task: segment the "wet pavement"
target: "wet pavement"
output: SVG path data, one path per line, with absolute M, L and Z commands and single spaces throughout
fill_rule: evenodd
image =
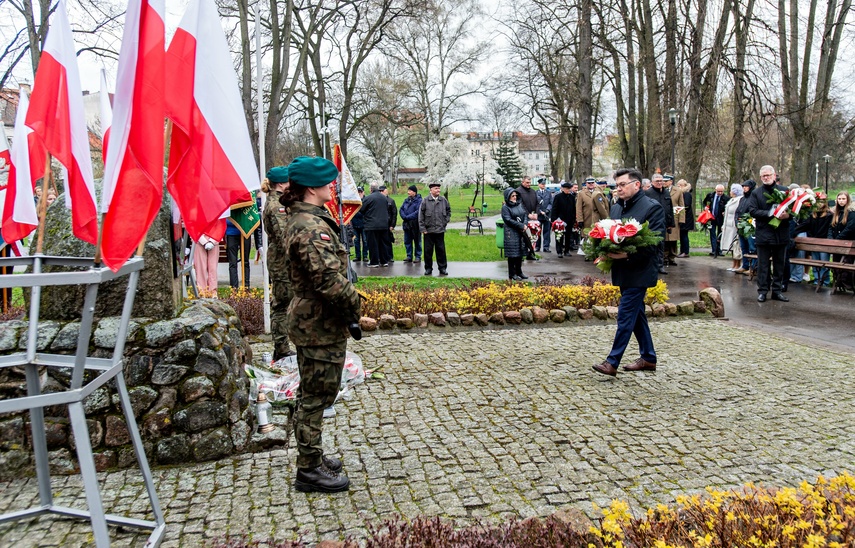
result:
M 785 335 L 809 344 L 817 343 L 855 352 L 855 298 L 851 293 L 831 295 L 831 289 L 822 289 L 816 294 L 815 286 L 806 284 L 790 284 L 788 290 L 789 303 L 774 301 L 756 302 L 757 293 L 756 284 L 746 276 L 726 271 L 732 264 L 730 257 L 714 258 L 704 255 L 677 260 L 678 266 L 669 267 L 668 274 L 662 277 L 668 285 L 671 303 L 697 299 L 697 292 L 707 287 L 715 287 L 721 294 L 727 318 L 736 324 L 748 325 L 770 332 Z M 543 276 L 576 281 L 585 276 L 600 277 L 610 281 L 610 275 L 604 275 L 580 255 L 558 258 L 554 252 L 541 254 L 542 260 L 533 263 L 526 260 L 523 265 L 523 272 L 531 278 Z M 507 262 L 498 260 L 494 262 L 454 262 L 449 264 L 448 271 L 451 278 L 475 277 L 500 280 L 507 279 Z M 423 276 L 424 264 L 405 263 L 398 259 L 387 268 L 370 268 L 361 263 L 353 263 L 358 276 Z M 251 268 L 251 285 L 261 287 L 261 265 L 252 263 Z M 221 286 L 228 285 L 228 265 L 221 263 L 218 270 Z M 438 276 L 438 269 L 435 265 L 433 275 Z

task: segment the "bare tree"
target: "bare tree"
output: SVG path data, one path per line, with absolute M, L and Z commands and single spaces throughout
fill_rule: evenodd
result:
M 464 0 L 460 2 L 434 3 L 419 17 L 393 26 L 389 31 L 389 39 L 383 46 L 384 55 L 397 62 L 399 72 L 412 82 L 411 109 L 423 115 L 426 140 L 439 138 L 455 122 L 472 120 L 465 106 L 466 99 L 482 92 L 482 83 L 474 79 L 475 70 L 487 52 L 487 43 L 471 40 L 481 12 L 478 0 Z

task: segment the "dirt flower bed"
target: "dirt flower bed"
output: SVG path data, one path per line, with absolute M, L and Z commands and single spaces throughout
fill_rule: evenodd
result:
M 369 529 L 369 538 L 365 540 L 323 541 L 325 548 L 394 548 L 402 547 L 459 548 L 468 547 L 491 548 L 642 548 L 712 547 L 841 548 L 855 545 L 855 477 L 845 474 L 831 479 L 820 476 L 814 483 L 804 482 L 797 488 L 764 488 L 749 484 L 742 489 L 726 491 L 708 488 L 704 494 L 678 497 L 674 505 L 660 504 L 635 517 L 625 501 L 615 501 L 602 512 L 597 524 L 584 525 L 585 520 L 571 518 L 575 512 L 560 512 L 542 519 L 532 518 L 499 524 L 478 523 L 462 527 L 441 518 L 392 519 Z M 217 541 L 214 546 L 234 548 L 263 545 L 259 540 L 248 541 L 245 536 Z M 263 546 L 302 547 L 304 543 L 298 541 L 264 542 Z

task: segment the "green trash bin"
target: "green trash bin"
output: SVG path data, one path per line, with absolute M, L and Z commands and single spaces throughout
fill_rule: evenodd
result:
M 486 215 L 486 214 L 488 207 L 486 203 L 484 202 L 482 202 L 482 207 L 481 205 L 482 212 L 482 216 Z
M 504 240 L 504 222 L 500 219 L 496 219 L 496 244 L 500 251 L 500 256 L 503 256 Z

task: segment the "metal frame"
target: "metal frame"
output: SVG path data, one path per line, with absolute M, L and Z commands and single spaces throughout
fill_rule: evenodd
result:
M 51 257 L 38 254 L 30 257 L 0 258 L 0 266 L 32 266 L 32 273 L 0 276 L 0 288 L 32 287 L 26 351 L 0 357 L 0 367 L 25 366 L 27 396 L 0 401 L 0 413 L 30 410 L 34 454 L 39 492 L 40 506 L 0 515 L 0 523 L 51 513 L 91 521 L 96 547 L 110 547 L 110 539 L 107 524 L 127 526 L 152 530 L 145 546 L 157 547 L 163 539 L 166 525 L 131 404 L 123 372 L 123 353 L 138 280 L 145 263 L 141 257 L 131 258 L 117 273 L 96 264 L 90 258 Z M 104 513 L 88 429 L 82 403 L 87 396 L 110 380 L 114 380 L 140 470 L 143 477 L 155 521 L 142 520 Z M 77 454 L 89 511 L 55 505 L 52 496 L 43 407 L 62 404 L 68 407 Z M 36 352 L 41 292 L 42 286 L 85 285 L 86 289 L 76 352 L 74 356 L 41 353 Z M 112 359 L 88 357 L 88 351 L 99 284 L 127 275 L 130 276 Z M 42 394 L 38 372 L 40 366 L 73 368 L 70 388 L 63 392 Z M 43 266 L 59 266 L 86 270 L 43 273 Z M 99 372 L 94 379 L 84 385 L 84 374 L 87 370 Z

